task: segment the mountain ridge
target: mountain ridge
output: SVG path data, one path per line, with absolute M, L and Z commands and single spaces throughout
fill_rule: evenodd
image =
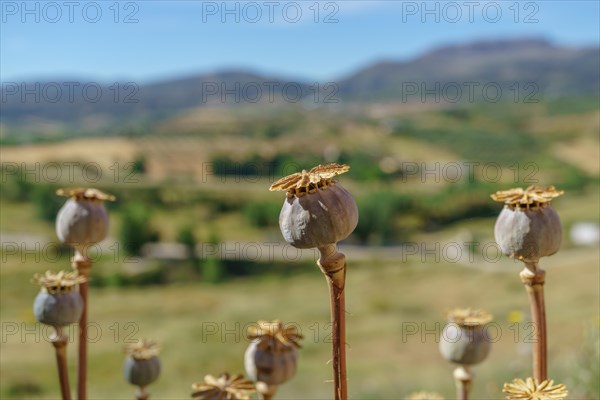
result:
M 600 94 L 600 47 L 581 47 L 561 46 L 542 38 L 484 40 L 439 46 L 408 60 L 379 60 L 335 81 L 334 85 L 322 83 L 315 86 L 314 82 L 262 73 L 243 68 L 231 68 L 159 81 L 141 85 L 123 82 L 117 86 L 81 81 L 77 87 L 70 81 L 45 79 L 38 82 L 3 82 L 1 91 L 2 105 L 2 139 L 17 131 L 34 131 L 51 127 L 50 131 L 65 129 L 77 131 L 108 130 L 141 121 L 152 124 L 199 107 L 211 106 L 226 107 L 247 104 L 296 104 L 340 102 L 437 101 L 441 92 L 449 88 L 455 91 L 442 100 L 453 102 L 458 93 L 467 89 L 474 90 L 475 97 L 467 99 L 465 93 L 461 93 L 456 102 L 475 101 L 487 96 L 483 88 L 490 86 L 505 93 L 503 100 L 510 100 L 509 92 L 518 88 L 520 95 L 535 94 L 536 98 L 567 96 L 596 96 Z M 524 91 L 526 84 L 530 89 Z

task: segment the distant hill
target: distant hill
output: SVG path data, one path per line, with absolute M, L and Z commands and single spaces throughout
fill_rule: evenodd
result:
M 531 90 L 523 90 L 524 86 L 531 82 L 536 84 L 538 97 L 553 96 L 592 95 L 600 93 L 600 48 L 570 48 L 556 46 L 545 40 L 503 40 L 475 42 L 463 45 L 455 45 L 438 48 L 415 59 L 405 62 L 389 61 L 380 62 L 365 68 L 340 81 L 340 92 L 344 99 L 380 100 L 389 99 L 401 99 L 405 90 L 414 91 L 415 85 L 421 90 L 423 86 L 428 91 L 435 90 L 436 86 L 443 90 L 446 85 L 448 93 L 444 97 L 453 98 L 452 84 L 457 84 L 466 91 L 472 86 L 474 94 L 481 94 L 484 84 L 497 84 L 509 92 L 517 90 L 514 85 L 517 81 L 524 95 Z M 414 97 L 405 93 L 404 98 L 408 100 Z M 490 89 L 489 97 L 495 96 Z
M 477 100 L 483 96 L 494 97 L 498 86 L 503 92 L 499 100 L 511 101 L 517 92 L 520 97 L 531 96 L 535 99 L 546 97 L 600 95 L 600 49 L 560 47 L 544 40 L 532 39 L 487 41 L 439 47 L 411 61 L 382 61 L 366 67 L 330 86 L 319 85 L 295 79 L 266 76 L 241 70 L 205 74 L 139 86 L 122 82 L 117 87 L 64 79 L 53 81 L 20 83 L 2 82 L 2 138 L 6 140 L 17 134 L 50 137 L 67 132 L 78 134 L 89 132 L 126 131 L 137 126 L 148 126 L 192 109 L 205 106 L 234 106 L 242 104 L 301 103 L 328 102 L 328 99 L 342 102 L 369 101 L 436 101 L 435 93 L 439 93 L 442 101 L 468 101 L 470 89 Z M 429 94 L 421 98 L 423 89 Z

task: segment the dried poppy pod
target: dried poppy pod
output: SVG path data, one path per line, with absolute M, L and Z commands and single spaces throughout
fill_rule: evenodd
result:
M 524 190 L 520 188 L 497 192 L 491 196 L 495 200 L 506 204 L 496 222 L 495 229 L 495 238 L 503 253 L 524 262 L 525 267 L 520 274 L 520 278 L 526 289 L 529 299 L 533 324 L 536 328 L 534 332 L 535 337 L 532 357 L 534 377 L 538 382 L 546 381 L 547 377 L 547 340 L 546 315 L 544 293 L 545 271 L 537 266 L 541 257 L 552 255 L 558 251 L 562 238 L 562 230 L 559 218 L 557 214 L 550 204 L 551 200 L 563 194 L 552 186 L 545 188 L 531 186 Z
M 553 186 L 545 188 L 531 186 L 524 190 L 520 188 L 497 192 L 490 196 L 496 201 L 506 204 L 496 222 L 494 231 L 495 239 L 503 253 L 508 256 L 529 263 L 537 262 L 542 257 L 552 255 L 558 251 L 562 240 L 562 228 L 558 215 L 549 202 L 565 192 L 556 190 Z
M 334 373 L 334 400 L 347 400 L 347 387 L 345 346 L 345 282 L 346 266 L 345 255 L 337 251 L 337 242 L 346 238 L 352 233 L 358 222 L 358 209 L 352 196 L 342 187 L 333 180 L 334 177 L 350 170 L 348 165 L 329 164 L 315 167 L 308 172 L 304 170 L 278 180 L 270 187 L 271 191 L 279 190 L 288 192 L 279 217 L 280 228 L 286 242 L 298 248 L 317 248 L 321 254 L 317 264 L 326 277 L 330 292 L 332 328 L 332 362 Z
M 78 284 L 83 284 L 87 279 L 74 272 L 68 272 L 60 271 L 57 275 L 48 271 L 43 275 L 34 274 L 33 281 L 41 286 L 41 290 L 35 299 L 33 309 L 35 318 L 40 322 L 54 327 L 56 332 L 49 338 L 56 352 L 57 367 L 62 400 L 70 400 L 71 396 L 68 375 L 66 349 L 68 342 L 68 337 L 63 331 L 64 326 L 77 322 L 82 314 L 84 306 L 84 302 L 77 288 Z
M 481 310 L 468 309 L 456 309 L 448 313 L 448 323 L 444 328 L 441 334 L 439 348 L 442 355 L 445 359 L 451 362 L 462 365 L 473 365 L 482 362 L 488 355 L 491 347 L 491 343 L 485 333 L 485 325 L 492 320 L 492 316 Z
M 553 380 L 546 380 L 539 382 L 532 378 L 527 378 L 525 382 L 521 379 L 516 379 L 509 383 L 505 383 L 503 387 L 503 391 L 506 395 L 506 400 L 556 400 L 565 399 L 568 395 L 568 391 L 565 385 L 563 384 L 554 385 Z
M 303 336 L 299 334 L 295 326 L 291 325 L 285 326 L 279 319 L 272 322 L 259 321 L 257 325 L 248 327 L 248 338 L 253 340 L 245 352 L 245 366 L 246 372 L 249 378 L 254 381 L 262 382 L 270 386 L 275 386 L 283 384 L 289 380 L 295 375 L 297 364 L 297 349 L 301 347 L 298 342 Z M 271 396 L 275 393 L 270 393 Z
M 191 398 L 198 398 L 204 400 L 250 400 L 252 395 L 255 391 L 254 383 L 248 380 L 244 379 L 242 375 L 236 375 L 232 376 L 227 373 L 223 373 L 217 378 L 212 375 L 206 375 L 203 382 L 199 383 L 194 383 L 192 386 L 193 392 Z
M 134 385 L 141 387 L 145 387 L 154 382 L 158 377 L 160 373 L 160 362 L 158 357 L 159 349 L 155 342 L 143 339 L 138 342 L 128 345 L 125 350 L 127 355 L 124 362 L 123 372 L 125 380 Z
M 347 165 L 330 164 L 323 166 L 319 165 L 308 171 L 304 170 L 300 173 L 296 173 L 279 180 L 269 187 L 271 191 L 286 191 L 287 195 L 280 213 L 279 220 L 280 229 L 286 242 L 297 248 L 319 248 L 339 242 L 349 236 L 357 226 L 358 220 L 358 211 L 355 201 L 351 194 L 332 178 L 349 170 Z
M 470 366 L 480 363 L 486 358 L 489 353 L 491 344 L 485 333 L 485 325 L 491 321 L 492 316 L 481 310 L 468 309 L 456 309 L 448 313 L 448 323 L 444 328 L 441 335 L 439 348 L 442 355 L 445 359 L 458 365 L 453 374 L 455 382 L 458 400 L 467 400 L 474 376 L 470 370 Z
M 114 201 L 115 197 L 92 188 L 86 189 L 79 188 L 77 189 L 59 189 L 57 192 L 58 195 L 70 197 L 59 211 L 56 220 L 56 232 L 60 241 L 71 246 L 85 258 L 87 255 L 87 249 L 92 245 L 101 241 L 107 237 L 109 221 L 107 211 L 103 201 Z
M 36 297 L 33 307 L 34 315 L 39 322 L 59 328 L 78 322 L 81 316 L 83 308 L 83 301 L 77 287 L 78 284 L 85 282 L 85 278 L 79 275 L 75 272 L 67 272 L 61 271 L 56 274 L 48 271 L 43 275 L 34 275 L 33 281 L 41 286 L 41 290 Z

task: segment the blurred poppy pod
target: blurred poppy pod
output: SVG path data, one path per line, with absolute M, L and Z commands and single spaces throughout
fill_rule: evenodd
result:
M 87 189 L 79 188 L 77 189 L 59 189 L 57 192 L 58 195 L 70 197 L 59 211 L 56 220 L 56 232 L 60 241 L 73 247 L 77 252 L 86 257 L 88 247 L 105 239 L 107 235 L 109 222 L 107 211 L 103 201 L 114 201 L 115 197 L 92 188 Z
M 53 326 L 58 328 L 78 322 L 81 316 L 83 308 L 83 301 L 77 288 L 77 284 L 85 282 L 85 278 L 79 275 L 75 272 L 68 272 L 60 271 L 57 275 L 48 271 L 43 275 L 34 275 L 33 281 L 41 286 L 41 290 L 36 297 L 34 302 L 33 309 L 36 320 L 42 323 Z
M 127 346 L 125 350 L 127 354 L 123 367 L 123 372 L 125 380 L 132 384 L 143 388 L 156 381 L 160 373 L 159 348 L 155 343 L 144 339 L 136 343 Z
M 491 321 L 492 316 L 480 310 L 464 309 L 457 309 L 452 311 L 448 315 L 448 323 L 444 328 L 441 334 L 439 348 L 442 355 L 445 359 L 451 362 L 462 365 L 473 365 L 482 362 L 488 355 L 491 347 L 491 343 L 486 335 L 485 329 L 485 325 Z
M 272 322 L 259 321 L 257 325 L 249 327 L 248 332 L 248 338 L 253 340 L 245 352 L 245 366 L 246 372 L 251 380 L 256 381 L 263 382 L 269 385 L 279 385 L 284 383 L 291 379 L 295 374 L 297 365 L 297 349 L 301 347 L 297 341 L 304 337 L 297 332 L 296 327 L 292 325 L 288 326 L 284 326 L 280 321 L 276 320 Z
M 223 373 L 217 378 L 212 375 L 206 375 L 202 383 L 194 383 L 192 386 L 193 391 L 192 398 L 198 398 L 204 400 L 250 400 L 251 396 L 255 391 L 254 383 L 248 380 L 244 379 L 242 375 L 236 375 L 232 376 L 227 373 Z
M 439 394 L 434 392 L 430 392 L 420 391 L 422 392 L 417 392 L 409 394 L 406 400 L 444 400 L 444 398 Z
M 562 240 L 562 228 L 558 214 L 550 204 L 551 200 L 563 194 L 565 192 L 557 190 L 552 186 L 545 188 L 531 186 L 526 189 L 517 188 L 505 191 L 499 191 L 491 196 L 493 200 L 505 203 L 504 207 L 497 219 L 494 230 L 495 239 L 503 253 L 509 257 L 518 259 L 528 263 L 538 262 L 541 257 L 552 255 L 558 251 Z
M 279 180 L 269 187 L 271 191 L 286 191 L 287 195 L 280 213 L 279 220 L 280 229 L 286 242 L 297 248 L 319 248 L 339 242 L 349 236 L 357 226 L 358 220 L 358 210 L 354 199 L 351 194 L 332 178 L 348 171 L 350 167 L 346 165 L 330 164 L 323 166 L 319 165 L 307 172 L 306 170 L 290 175 Z

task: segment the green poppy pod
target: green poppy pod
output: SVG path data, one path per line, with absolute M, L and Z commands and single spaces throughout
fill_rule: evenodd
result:
M 161 367 L 158 355 L 159 350 L 155 343 L 144 340 L 128 346 L 126 350 L 127 354 L 123 367 L 123 374 L 126 381 L 132 384 L 143 388 L 156 381 L 159 376 Z
M 36 320 L 42 323 L 56 327 L 63 327 L 77 322 L 80 320 L 83 309 L 83 301 L 77 287 L 78 284 L 85 282 L 85 279 L 74 272 L 66 273 L 62 271 L 55 275 L 48 270 L 44 276 L 35 274 L 33 281 L 42 287 L 34 301 L 33 310 Z

